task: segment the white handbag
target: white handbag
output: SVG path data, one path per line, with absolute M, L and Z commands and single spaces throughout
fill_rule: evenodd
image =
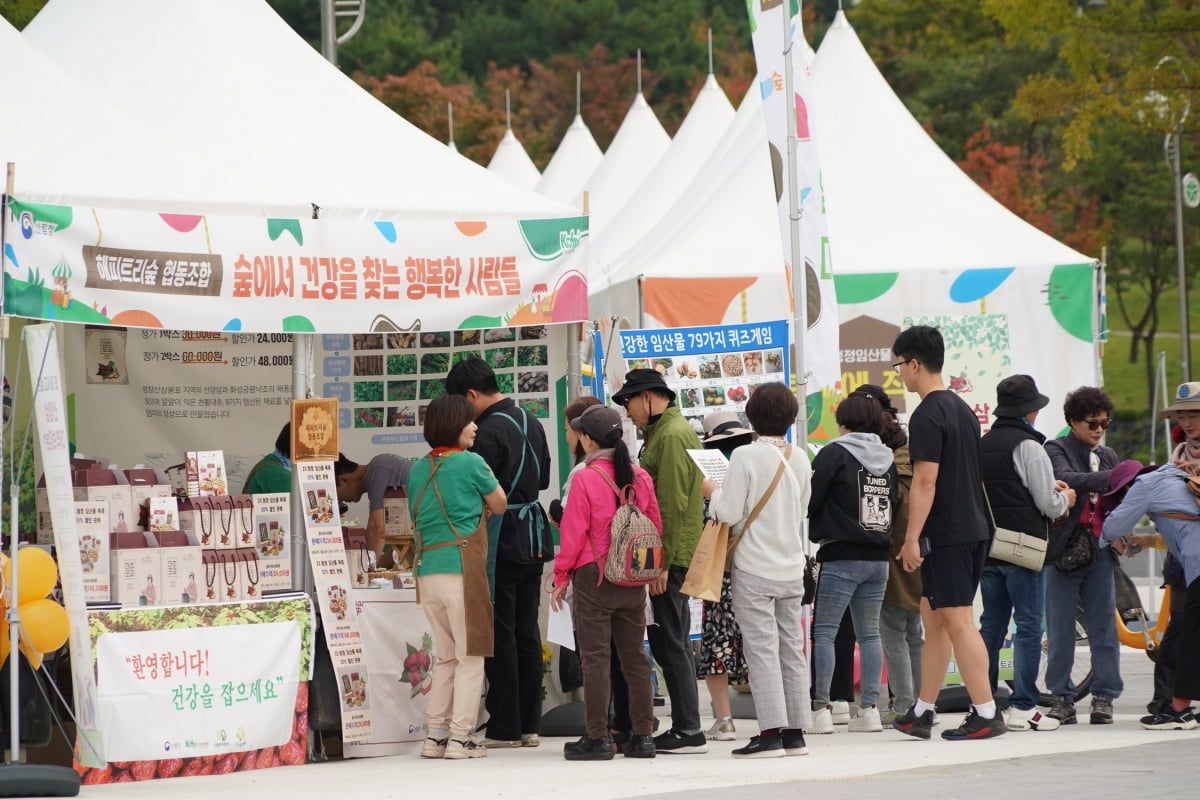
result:
M 1049 523 L 1046 521 L 1046 536 L 1042 538 L 1026 533 L 996 526 L 986 489 L 984 488 L 985 499 L 995 532 L 991 544 L 989 557 L 1039 572 L 1043 569 L 1048 541 Z

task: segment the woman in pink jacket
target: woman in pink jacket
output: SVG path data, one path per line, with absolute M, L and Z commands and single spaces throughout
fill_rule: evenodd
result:
M 555 587 L 551 596 L 551 606 L 560 610 L 569 580 L 573 588 L 572 611 L 583 675 L 586 730 L 584 738 L 563 746 L 566 760 L 612 760 L 613 744 L 608 725 L 610 682 L 610 643 L 617 649 L 622 673 L 629 688 L 629 713 L 633 731 L 625 757 L 653 758 L 656 752 L 652 736 L 653 708 L 649 661 L 643 647 L 646 587 L 622 587 L 603 580 L 603 565 L 610 546 L 610 525 L 619 500 L 613 485 L 634 488 L 637 506 L 661 531 L 661 520 L 652 480 L 646 471 L 633 465 L 622 437 L 622 419 L 614 409 L 596 404 L 571 421 L 585 452 L 584 468 L 575 473 L 560 527 L 560 550 L 555 559 Z

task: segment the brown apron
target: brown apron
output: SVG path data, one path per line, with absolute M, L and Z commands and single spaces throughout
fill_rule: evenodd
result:
M 426 488 L 432 483 L 437 499 L 448 524 L 457 540 L 429 545 L 424 545 L 419 528 L 414 531 L 416 545 L 415 566 L 420 565 L 422 555 L 427 551 L 445 547 L 459 547 L 462 565 L 467 634 L 466 655 L 489 657 L 494 656 L 494 618 L 486 569 L 488 557 L 488 540 L 486 527 L 487 513 L 485 508 L 474 531 L 464 537 L 450 520 L 438 486 L 435 480 L 439 462 L 431 456 L 432 466 L 430 475 L 418 494 L 414 504 L 414 524 L 418 516 L 420 504 Z M 418 587 L 418 605 L 420 600 Z

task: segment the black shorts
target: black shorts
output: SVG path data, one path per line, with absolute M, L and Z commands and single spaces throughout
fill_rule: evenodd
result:
M 920 571 L 923 584 L 922 596 L 927 598 L 932 609 L 973 605 L 980 582 L 982 573 L 990 548 L 990 540 L 969 543 L 935 546 L 921 564 Z

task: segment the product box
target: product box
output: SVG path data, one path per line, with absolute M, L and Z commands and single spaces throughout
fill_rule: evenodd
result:
M 392 487 L 385 491 L 383 503 L 384 519 L 384 532 L 385 536 L 412 538 L 414 534 L 412 521 L 408 503 L 406 490 L 401 487 Z
M 247 600 L 258 599 L 262 596 L 261 575 L 257 550 L 252 547 L 247 548 L 238 548 L 234 551 L 238 564 L 238 576 L 239 586 L 242 598 Z
M 216 551 L 217 561 L 217 568 L 216 587 L 218 595 L 217 602 L 233 601 L 243 599 L 244 571 L 235 549 L 222 549 Z
M 263 592 L 291 589 L 291 567 L 292 545 L 289 533 L 291 526 L 289 494 L 275 494 L 257 494 L 251 496 L 253 508 L 252 522 L 255 538 L 255 548 L 258 554 L 259 588 Z
M 223 451 L 187 451 L 186 456 L 186 468 L 188 496 L 220 496 L 228 494 L 227 479 Z
M 202 549 L 201 553 L 203 569 L 203 584 L 201 588 L 202 594 L 200 602 L 205 603 L 214 603 L 222 600 L 223 588 L 220 559 L 217 551 L 212 549 Z
M 75 502 L 75 512 L 85 601 L 91 603 L 111 603 L 112 590 L 111 583 L 110 536 L 107 503 Z
M 143 506 L 148 506 L 148 501 L 152 498 L 172 497 L 174 493 L 170 479 L 164 471 L 138 467 L 122 470 L 130 486 L 132 508 L 140 521 Z
M 342 526 L 342 533 L 346 554 L 347 567 L 350 575 L 351 585 L 355 588 L 364 588 L 370 585 L 370 578 L 368 572 L 370 568 L 370 552 L 367 547 L 366 538 L 366 529 L 362 527 L 354 527 Z
M 214 547 L 219 550 L 236 548 L 239 535 L 240 521 L 239 509 L 235 508 L 234 497 L 229 495 L 210 496 L 213 507 L 216 526 Z
M 107 502 L 109 510 L 109 522 L 112 532 L 138 531 L 138 516 L 132 505 L 132 495 L 125 477 L 119 470 L 109 469 L 89 469 L 75 472 L 73 481 L 74 487 L 74 499 L 78 502 Z
M 201 603 L 200 588 L 204 580 L 203 550 L 197 542 L 181 545 L 163 546 L 159 548 L 162 562 L 162 589 L 161 602 L 165 605 Z M 174 532 L 188 538 L 182 531 Z
M 233 510 L 231 527 L 234 548 L 253 548 L 256 544 L 256 539 L 254 521 L 254 507 L 252 495 L 246 494 L 230 495 Z
M 179 518 L 179 508 L 177 499 L 173 496 L 148 497 L 149 509 L 149 523 L 148 530 L 153 533 L 164 531 L 176 531 L 181 530 Z
M 124 548 L 115 547 L 112 551 L 112 580 L 113 594 L 112 601 L 125 606 L 155 606 L 161 604 L 162 568 L 160 548 L 147 546 L 143 539 L 143 547 Z
M 215 549 L 217 545 L 217 532 L 220 526 L 216 508 L 215 498 L 209 497 L 188 497 L 179 501 L 179 523 L 182 530 L 195 534 L 201 547 L 207 549 Z

